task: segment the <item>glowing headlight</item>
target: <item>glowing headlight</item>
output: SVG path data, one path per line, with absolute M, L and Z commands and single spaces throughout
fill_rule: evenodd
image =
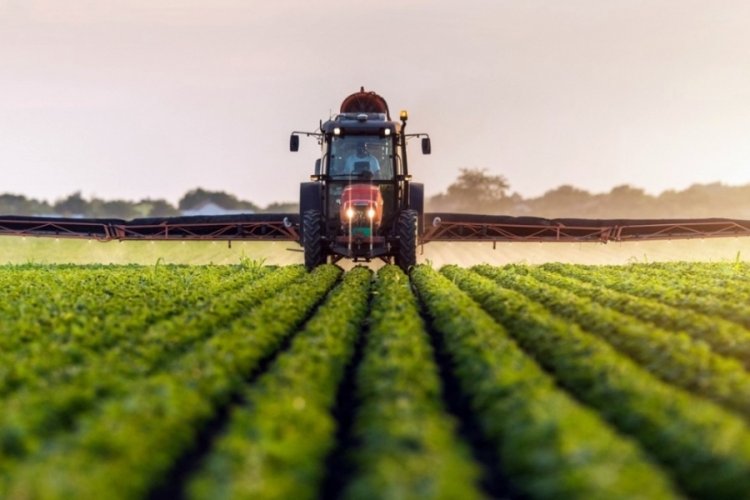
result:
M 376 213 L 375 209 L 371 208 L 370 207 L 367 211 L 367 215 L 369 219 L 374 219 L 376 214 Z
M 336 136 L 340 136 L 341 132 L 341 129 L 338 127 L 337 127 L 333 129 L 333 134 Z
M 352 208 L 347 208 L 346 212 L 346 216 L 350 219 L 351 219 L 354 217 L 355 213 L 354 209 Z

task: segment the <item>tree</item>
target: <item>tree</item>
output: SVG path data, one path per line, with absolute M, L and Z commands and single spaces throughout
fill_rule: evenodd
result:
M 56 213 L 65 216 L 83 216 L 88 215 L 89 209 L 89 203 L 85 200 L 83 198 L 80 191 L 77 191 L 66 198 L 55 203 L 53 207 Z
M 159 199 L 153 200 L 149 199 L 145 199 L 140 202 L 141 205 L 148 208 L 146 215 L 149 217 L 166 217 L 179 215 L 181 213 L 171 204 L 163 199 Z
M 533 214 L 539 216 L 555 218 L 564 217 L 579 217 L 596 208 L 597 202 L 597 198 L 589 192 L 570 185 L 562 185 L 557 188 L 545 192 L 544 195 L 529 202 Z
M 258 211 L 259 207 L 251 202 L 239 200 L 236 196 L 220 191 L 208 191 L 201 188 L 197 188 L 186 193 L 179 202 L 179 208 L 181 211 L 195 209 L 200 207 L 206 203 L 213 203 L 227 210 L 239 210 Z
M 446 193 L 433 197 L 430 201 L 434 209 L 461 212 L 495 213 L 500 211 L 507 210 L 509 203 L 508 193 L 509 185 L 505 177 L 498 175 L 489 175 L 486 169 L 476 169 L 462 168 L 456 181 L 448 187 Z
M 299 202 L 273 202 L 266 207 L 262 212 L 271 213 L 299 213 Z
M 89 204 L 89 210 L 87 215 L 91 217 L 102 218 L 108 218 L 131 219 L 137 217 L 139 214 L 134 203 L 123 200 L 110 200 L 110 201 L 93 198 Z
M 7 215 L 47 215 L 52 213 L 53 209 L 47 202 L 34 199 L 29 199 L 22 195 L 6 194 L 0 195 L 0 214 Z
M 604 198 L 604 202 L 602 205 L 602 217 L 608 217 L 625 218 L 623 217 L 640 218 L 654 217 L 654 212 L 652 208 L 653 204 L 653 197 L 649 196 L 643 189 L 633 187 L 629 185 L 620 185 L 614 187 Z

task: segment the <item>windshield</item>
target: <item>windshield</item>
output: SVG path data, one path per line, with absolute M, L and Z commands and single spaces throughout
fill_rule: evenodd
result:
M 327 174 L 333 179 L 359 179 L 390 180 L 394 178 L 393 159 L 393 144 L 391 138 L 382 138 L 378 136 L 346 136 L 344 137 L 333 137 L 331 143 Z

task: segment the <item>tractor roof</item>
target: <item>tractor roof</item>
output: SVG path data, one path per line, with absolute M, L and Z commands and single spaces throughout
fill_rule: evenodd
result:
M 345 98 L 341 105 L 340 112 L 345 114 L 352 113 L 378 113 L 385 114 L 386 119 L 390 121 L 390 115 L 387 102 L 383 97 L 372 91 L 365 91 L 363 86 L 360 91 L 352 94 Z
M 387 115 L 380 113 L 341 113 L 334 118 L 325 122 L 321 126 L 321 130 L 325 133 L 330 133 L 336 135 L 373 135 L 398 134 L 401 129 L 401 122 L 386 121 Z M 390 130 L 386 134 L 385 130 Z M 338 128 L 338 132 L 334 131 Z

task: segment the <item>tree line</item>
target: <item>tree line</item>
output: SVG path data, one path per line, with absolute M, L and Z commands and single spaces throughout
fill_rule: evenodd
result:
M 695 218 L 721 217 L 743 219 L 750 219 L 750 184 L 739 186 L 729 186 L 721 183 L 695 184 L 683 190 L 667 190 L 657 195 L 648 194 L 643 189 L 627 185 L 616 186 L 606 193 L 595 194 L 569 185 L 564 185 L 548 191 L 539 197 L 525 198 L 519 194 L 510 192 L 510 186 L 504 175 L 490 175 L 485 169 L 461 169 L 457 180 L 448 187 L 446 191 L 428 199 L 426 209 L 430 211 L 454 212 L 559 218 Z
M 131 219 L 145 217 L 167 217 L 183 215 L 187 211 L 199 209 L 207 203 L 211 203 L 226 211 L 255 213 L 260 212 L 288 212 L 297 210 L 297 203 L 275 203 L 263 208 L 252 202 L 239 199 L 234 195 L 221 191 L 211 191 L 198 188 L 186 193 L 175 205 L 164 199 L 154 199 L 146 198 L 139 201 L 117 200 L 106 200 L 95 197 L 85 199 L 79 191 L 52 203 L 15 194 L 0 194 L 0 215 L 19 215 Z
M 443 192 L 426 199 L 426 211 L 454 212 L 559 218 L 687 218 L 720 217 L 750 219 L 750 185 L 730 186 L 719 183 L 693 185 L 683 190 L 668 190 L 656 195 L 647 194 L 645 190 L 628 185 L 616 186 L 606 193 L 594 193 L 569 185 L 560 186 L 537 197 L 526 198 L 510 190 L 510 185 L 504 176 L 491 174 L 485 169 L 460 169 L 457 179 Z M 0 194 L 0 215 L 15 215 L 108 218 L 132 219 L 143 217 L 164 217 L 177 216 L 211 203 L 226 211 L 241 212 L 293 213 L 299 210 L 297 202 L 273 203 L 264 207 L 222 191 L 211 191 L 198 188 L 186 193 L 175 205 L 163 199 L 143 199 L 139 201 L 105 200 L 94 197 L 87 199 L 77 192 L 52 203 L 14 194 Z

